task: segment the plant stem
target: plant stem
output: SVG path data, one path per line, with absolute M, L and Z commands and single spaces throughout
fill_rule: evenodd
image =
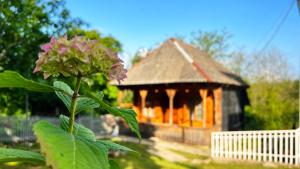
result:
M 77 100 L 78 94 L 80 87 L 81 77 L 83 76 L 79 75 L 78 74 L 76 84 L 74 92 L 72 96 L 71 106 L 70 108 L 70 112 L 69 125 L 68 132 L 72 134 L 73 132 L 75 117 L 76 110 L 77 104 Z

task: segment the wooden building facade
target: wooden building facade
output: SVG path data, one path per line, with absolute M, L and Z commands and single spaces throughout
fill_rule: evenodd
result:
M 219 63 L 210 58 L 207 54 L 196 48 L 179 40 L 171 38 L 165 42 L 158 48 L 148 53 L 147 56 L 129 70 L 127 79 L 120 84 L 116 84 L 122 90 L 130 89 L 134 92 L 133 108 L 137 113 L 138 122 L 145 124 L 150 124 L 159 130 L 159 126 L 168 127 L 175 127 L 199 129 L 203 131 L 215 131 L 237 129 L 241 127 L 244 106 L 248 103 L 246 91 L 247 84 L 243 82 L 241 78 L 231 72 Z M 122 97 L 122 91 L 119 96 Z M 173 132 L 169 130 L 166 132 Z

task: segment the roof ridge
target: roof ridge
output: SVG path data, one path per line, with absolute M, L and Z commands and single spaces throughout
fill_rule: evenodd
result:
M 180 46 L 180 45 L 177 41 L 176 39 L 172 38 L 171 37 L 171 42 L 173 42 L 173 43 L 176 48 L 182 55 L 192 66 L 196 68 L 197 72 L 201 74 L 207 81 L 207 82 L 211 82 L 212 81 L 211 78 L 199 64 L 195 61 L 194 60 L 184 49 L 184 48 Z

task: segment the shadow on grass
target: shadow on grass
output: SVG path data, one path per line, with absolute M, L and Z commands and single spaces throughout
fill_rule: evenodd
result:
M 168 161 L 158 156 L 151 154 L 146 150 L 149 149 L 149 146 L 144 144 L 139 144 L 128 142 L 116 142 L 119 144 L 123 145 L 132 149 L 140 153 L 140 156 L 132 154 L 130 154 L 122 155 L 116 158 L 121 167 L 121 168 L 128 169 L 201 169 L 201 168 L 188 165 L 188 164 L 173 162 Z

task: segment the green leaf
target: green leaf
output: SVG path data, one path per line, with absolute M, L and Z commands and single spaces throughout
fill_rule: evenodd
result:
M 74 129 L 73 134 L 87 139 L 90 140 L 95 141 L 96 139 L 96 137 L 94 133 L 89 129 L 85 127 L 84 126 L 77 123 L 74 124 Z M 69 118 L 67 116 L 61 115 L 59 116 L 60 124 L 61 128 L 66 131 L 68 130 L 69 124 Z
M 115 110 L 110 112 L 113 114 L 113 115 L 122 117 L 126 122 L 130 129 L 137 135 L 139 139 L 141 139 L 141 135 L 140 134 L 138 122 L 136 116 L 138 115 L 131 109 L 121 109 L 114 107 L 112 108 Z
M 69 97 L 72 96 L 74 92 L 66 83 L 59 81 L 55 81 L 53 84 L 53 86 L 62 90 L 65 92 L 63 93 L 59 91 L 55 91 L 55 93 L 62 101 L 68 109 L 70 112 L 71 101 L 71 97 Z M 69 94 L 71 96 L 66 95 L 65 93 Z
M 62 90 L 65 93 L 58 91 L 55 92 L 56 94 L 62 101 L 68 109 L 70 112 L 71 101 L 71 97 L 69 96 L 72 96 L 74 92 L 66 83 L 59 81 L 55 81 L 57 82 L 54 82 L 53 86 Z M 77 100 L 76 114 L 77 113 L 87 110 L 92 109 L 99 107 L 99 105 L 97 102 L 90 98 L 86 97 L 79 97 Z
M 104 146 L 98 144 L 94 141 L 89 140 L 79 136 L 73 135 L 67 132 L 60 128 L 53 125 L 46 121 L 38 121 L 34 126 L 34 131 L 37 137 L 37 141 L 39 142 L 41 147 L 41 151 L 45 154 L 46 160 L 47 165 L 49 165 L 54 169 L 109 169 L 108 154 Z
M 49 85 L 44 84 L 29 80 L 25 78 L 18 73 L 13 71 L 5 71 L 1 73 L 0 74 L 0 88 L 23 88 L 30 91 L 41 92 L 54 92 L 55 90 L 55 88 Z
M 34 152 L 22 150 L 5 148 L 0 148 L 0 163 L 11 162 L 26 162 L 38 164 L 43 164 L 45 163 L 45 159 L 41 154 Z
M 99 140 L 95 141 L 99 144 L 100 144 L 104 145 L 107 149 L 109 151 L 123 151 L 130 152 L 134 153 L 139 154 L 139 153 L 129 148 L 113 142 L 108 140 Z
M 89 96 L 98 102 L 101 107 L 109 112 L 109 113 L 115 115 L 113 116 L 118 116 L 123 118 L 126 122 L 131 130 L 141 139 L 141 136 L 139 130 L 138 122 L 136 118 L 137 114 L 131 109 L 120 109 L 116 107 L 112 107 L 104 102 L 102 99 L 95 95 L 91 94 L 89 94 Z
M 99 106 L 99 104 L 94 100 L 90 98 L 86 97 L 79 97 L 77 100 L 77 105 L 76 112 L 78 113 L 83 111 L 92 109 L 100 107 Z
M 110 159 L 109 161 L 110 167 L 110 169 L 121 169 L 121 168 L 118 163 L 114 160 Z

